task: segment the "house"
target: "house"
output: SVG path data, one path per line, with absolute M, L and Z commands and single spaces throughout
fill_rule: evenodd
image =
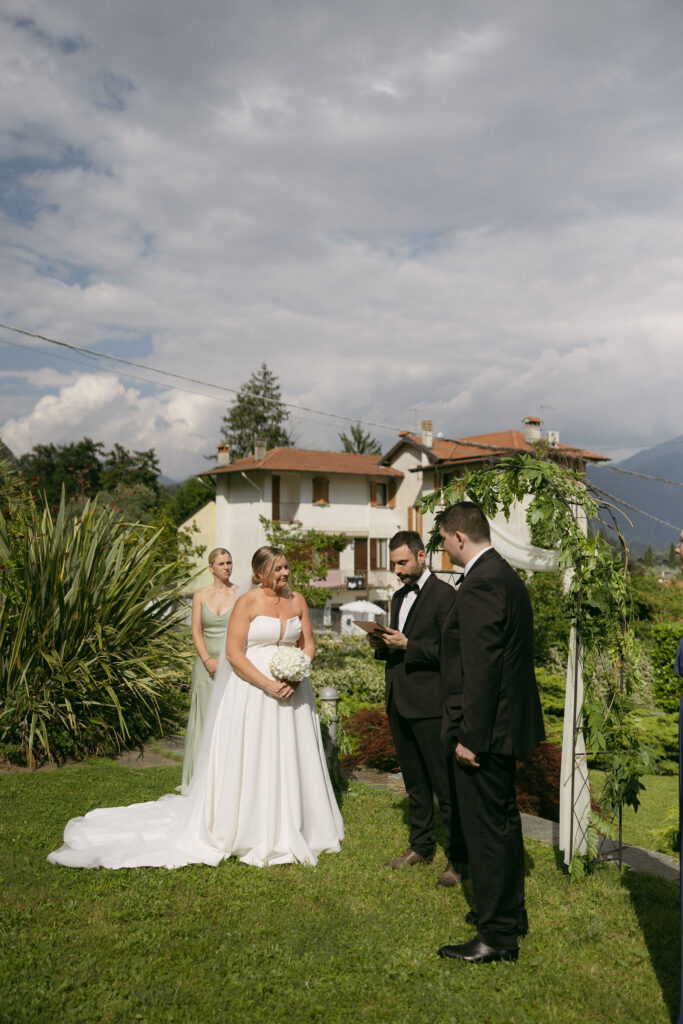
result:
M 299 521 L 303 528 L 348 535 L 348 545 L 330 566 L 324 585 L 333 589 L 332 608 L 338 608 L 353 596 L 385 606 L 397 584 L 389 568 L 388 540 L 400 529 L 415 529 L 427 540 L 433 519 L 421 513 L 422 498 L 472 466 L 488 466 L 507 454 L 523 451 L 534 453 L 540 445 L 548 457 L 582 472 L 587 462 L 606 461 L 602 455 L 560 443 L 558 434 L 549 430 L 543 438 L 540 419 L 527 417 L 524 431 L 511 430 L 451 440 L 433 436 L 433 421 L 423 420 L 421 435 L 403 430 L 394 446 L 382 456 L 279 447 L 268 450 L 257 439 L 254 454 L 231 462 L 228 446 L 219 444 L 217 465 L 200 475 L 214 477 L 216 484 L 215 510 L 210 515 L 206 507 L 182 526 L 201 520 L 201 541 L 209 548 L 222 545 L 231 551 L 235 565 L 233 579 L 244 590 L 251 586 L 250 561 L 252 553 L 267 540 L 259 516 L 283 522 Z M 514 510 L 508 527 L 521 539 L 529 540 L 524 506 Z M 446 555 L 431 560 L 433 569 L 450 577 L 453 570 Z M 203 535 L 215 523 L 213 537 Z

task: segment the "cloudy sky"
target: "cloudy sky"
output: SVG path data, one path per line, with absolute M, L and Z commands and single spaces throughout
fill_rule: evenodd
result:
M 0 234 L 0 319 L 2 323 L 226 388 L 238 388 L 264 359 L 279 378 L 286 401 L 322 412 L 293 412 L 292 428 L 299 446 L 336 448 L 343 423 L 321 414 L 330 412 L 393 427 L 414 427 L 424 416 L 450 438 L 517 427 L 525 414 L 536 413 L 564 440 L 619 457 L 680 434 L 683 306 L 683 64 L 683 7 L 678 0 L 578 0 L 570 4 L 540 0 L 361 0 L 193 0 L 115 0 L 4 0 L 0 17 Z M 51 346 L 2 329 L 0 333 L 0 435 L 17 455 L 40 442 L 93 439 L 158 450 L 164 473 L 177 479 L 204 468 L 232 394 Z M 388 448 L 396 432 L 378 426 L 371 430 Z

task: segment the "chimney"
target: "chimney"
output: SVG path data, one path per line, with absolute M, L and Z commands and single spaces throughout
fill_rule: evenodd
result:
M 257 461 L 261 461 L 265 457 L 267 448 L 267 443 L 265 438 L 259 437 L 254 439 L 254 456 Z
M 231 460 L 230 455 L 230 446 L 224 442 L 217 445 L 217 464 L 219 467 L 229 465 Z
M 541 440 L 541 421 L 538 417 L 528 416 L 523 420 L 524 428 L 524 435 L 525 441 L 529 444 L 533 444 Z
M 433 420 L 422 420 L 422 445 L 430 449 L 433 447 Z

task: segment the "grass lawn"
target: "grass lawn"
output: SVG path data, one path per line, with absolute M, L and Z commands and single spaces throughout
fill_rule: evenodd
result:
M 240 1022 L 354 1024 L 365 1021 L 392 1024 L 489 1024 L 536 1022 L 667 1022 L 677 1019 L 680 935 L 677 885 L 604 865 L 580 883 L 569 884 L 558 867 L 554 850 L 540 843 L 527 842 L 527 892 L 531 932 L 522 944 L 519 963 L 475 966 L 440 961 L 434 954 L 441 943 L 468 939 L 473 931 L 463 923 L 467 893 L 435 889 L 438 865 L 392 873 L 382 863 L 406 847 L 405 797 L 354 783 L 342 802 L 347 834 L 340 854 L 321 857 L 317 867 L 283 866 L 260 870 L 229 861 L 216 868 L 196 866 L 175 870 L 72 870 L 46 864 L 45 855 L 59 843 L 66 818 L 98 806 L 149 799 L 171 790 L 180 780 L 180 768 L 129 769 L 103 761 L 49 772 L 0 776 L 0 1019 L 4 1022 L 58 1022 L 236 1024 Z
M 625 807 L 623 814 L 623 834 L 624 842 L 649 849 L 657 849 L 657 838 L 655 833 L 671 823 L 671 812 L 677 817 L 678 809 L 678 775 L 673 776 L 645 776 L 642 781 L 646 789 L 641 794 L 641 803 L 637 812 Z M 590 771 L 591 785 L 594 793 L 599 793 L 602 782 L 602 772 Z

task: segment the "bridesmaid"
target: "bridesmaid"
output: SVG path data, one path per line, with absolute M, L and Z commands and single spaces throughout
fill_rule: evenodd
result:
M 228 622 L 237 596 L 238 586 L 229 582 L 233 567 L 232 556 L 225 548 L 216 548 L 210 552 L 208 559 L 209 567 L 213 575 L 213 583 L 194 592 L 192 604 L 192 637 L 197 652 L 192 673 L 191 704 L 186 733 L 181 792 L 186 792 L 193 774 L 209 703 L 213 679 L 225 640 Z

